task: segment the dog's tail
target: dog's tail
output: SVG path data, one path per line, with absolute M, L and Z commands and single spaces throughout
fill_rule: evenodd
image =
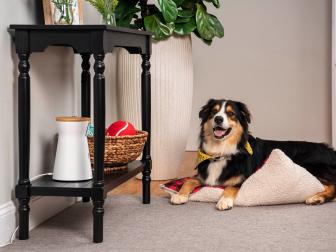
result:
M 289 151 L 285 152 L 294 162 L 303 167 L 312 174 L 325 184 L 331 184 L 336 185 L 336 152 L 334 149 L 323 143 L 313 143 L 303 142 L 302 146 L 296 144 L 294 151 Z
M 331 148 L 325 145 L 324 151 L 319 151 L 319 148 L 317 148 L 317 154 L 307 158 L 305 158 L 307 159 L 302 161 L 302 164 L 298 164 L 305 168 L 322 182 L 327 185 L 329 184 L 336 185 L 336 151 L 335 151 Z

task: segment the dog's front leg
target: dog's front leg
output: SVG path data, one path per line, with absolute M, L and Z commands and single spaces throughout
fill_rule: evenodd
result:
M 228 210 L 232 208 L 233 207 L 233 203 L 239 190 L 239 188 L 237 187 L 230 186 L 225 188 L 223 194 L 219 200 L 216 205 L 216 208 L 219 210 Z
M 183 185 L 178 193 L 171 196 L 171 203 L 175 205 L 183 204 L 187 202 L 190 194 L 196 187 L 201 185 L 200 181 L 197 179 L 195 178 L 191 178 L 193 179 L 188 179 Z

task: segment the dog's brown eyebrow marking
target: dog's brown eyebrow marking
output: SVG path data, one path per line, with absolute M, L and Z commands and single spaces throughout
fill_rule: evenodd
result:
M 221 105 L 217 104 L 213 107 L 213 110 L 218 112 L 220 110 L 220 106 Z
M 228 113 L 229 112 L 234 113 L 234 111 L 230 105 L 229 104 L 226 108 L 226 112 Z

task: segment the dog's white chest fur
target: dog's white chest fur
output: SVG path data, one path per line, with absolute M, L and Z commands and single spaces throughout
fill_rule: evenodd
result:
M 205 184 L 213 186 L 218 185 L 218 179 L 221 175 L 223 168 L 224 170 L 227 163 L 227 160 L 225 159 L 214 162 L 211 162 L 208 167 L 208 175 L 205 181 L 204 182 Z

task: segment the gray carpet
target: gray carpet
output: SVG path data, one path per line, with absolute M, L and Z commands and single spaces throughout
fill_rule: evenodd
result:
M 336 251 L 336 203 L 330 203 L 320 206 L 292 205 L 247 208 L 237 207 L 225 212 L 215 211 L 214 204 L 206 203 L 190 203 L 180 206 L 171 206 L 165 198 L 152 198 L 152 205 L 142 205 L 139 197 L 119 196 L 107 198 L 105 206 L 105 235 L 103 244 L 95 244 L 91 243 L 92 233 L 91 203 L 79 203 L 64 211 L 32 231 L 28 241 L 20 241 L 16 240 L 14 245 L 6 247 L 5 251 L 125 251 L 245 251 Z

